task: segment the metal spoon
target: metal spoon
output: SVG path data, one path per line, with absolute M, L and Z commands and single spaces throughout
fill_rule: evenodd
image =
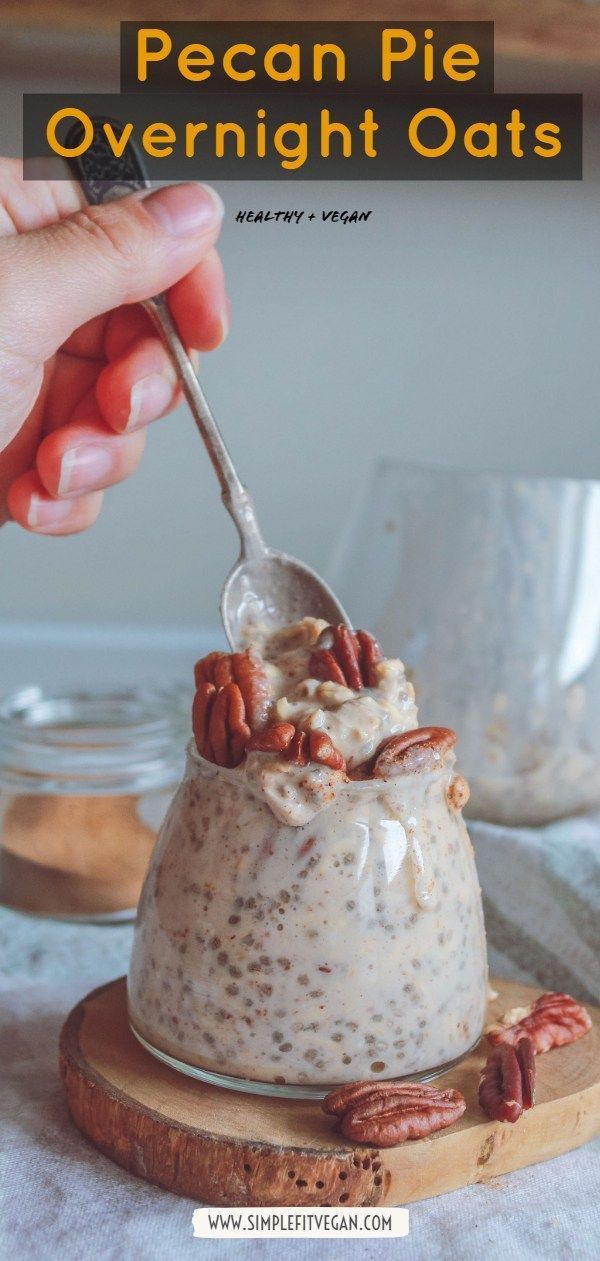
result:
M 239 558 L 227 578 L 221 593 L 220 612 L 227 637 L 233 648 L 246 647 L 248 631 L 254 623 L 265 623 L 272 629 L 307 616 L 322 618 L 331 623 L 350 622 L 342 606 L 324 580 L 306 564 L 284 553 L 267 547 L 259 527 L 252 499 L 240 479 L 170 314 L 166 294 L 160 294 L 144 303 L 162 337 L 173 362 L 183 391 L 220 483 L 222 500 L 238 531 L 241 547 Z M 136 152 L 129 145 L 126 158 L 116 159 L 109 146 L 101 125 L 109 120 L 118 136 L 122 125 L 113 120 L 94 118 L 94 142 L 85 153 L 69 161 L 89 203 L 99 204 L 150 186 Z M 66 144 L 75 146 L 79 137 L 80 123 L 69 132 Z

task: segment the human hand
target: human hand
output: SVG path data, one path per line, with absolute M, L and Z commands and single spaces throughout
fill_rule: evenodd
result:
M 170 309 L 186 347 L 202 350 L 215 349 L 227 335 L 229 312 L 221 263 L 215 248 L 223 207 L 215 191 L 199 184 L 182 184 L 130 196 L 99 207 L 86 207 L 80 190 L 68 181 L 24 182 L 19 162 L 0 158 L 0 524 L 10 518 L 34 533 L 64 535 L 82 531 L 95 521 L 102 503 L 103 489 L 128 477 L 138 466 L 143 451 L 146 424 L 171 410 L 179 398 L 173 366 L 148 314 L 136 303 L 168 288 Z

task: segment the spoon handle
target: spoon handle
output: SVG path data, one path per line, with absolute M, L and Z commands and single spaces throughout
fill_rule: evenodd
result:
M 228 450 L 200 384 L 191 361 L 180 338 L 170 313 L 166 294 L 161 294 L 143 303 L 161 334 L 175 367 L 183 391 L 220 483 L 222 502 L 235 523 L 240 538 L 242 558 L 257 557 L 266 551 L 251 497 L 239 478 Z
M 258 557 L 266 550 L 251 497 L 241 481 L 200 384 L 189 356 L 182 342 L 170 313 L 166 294 L 162 292 L 142 304 L 149 313 L 163 340 L 173 363 L 183 391 L 220 483 L 223 504 L 234 521 L 240 538 L 242 559 Z M 124 126 L 109 118 L 93 117 L 94 140 L 86 152 L 68 160 L 89 204 L 99 204 L 151 187 L 138 153 L 130 143 L 123 158 L 117 158 L 110 148 L 102 125 L 109 121 L 118 139 Z M 82 136 L 82 125 L 76 122 L 69 132 L 66 145 L 75 147 Z

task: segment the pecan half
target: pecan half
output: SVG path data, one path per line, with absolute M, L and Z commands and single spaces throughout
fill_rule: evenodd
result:
M 376 687 L 378 682 L 378 676 L 375 668 L 378 663 L 383 660 L 383 653 L 377 641 L 370 633 L 359 629 L 355 634 L 355 638 L 358 644 L 360 667 L 363 680 L 366 687 L 371 688 Z
M 345 771 L 346 765 L 344 758 L 335 747 L 327 734 L 320 731 L 309 731 L 309 752 L 311 760 L 327 766 L 331 769 Z
M 352 632 L 344 623 L 337 626 L 328 626 L 322 632 L 310 657 L 309 666 L 311 676 L 318 679 L 335 683 L 359 691 L 366 687 L 375 687 L 377 683 L 376 664 L 384 658 L 381 649 L 374 637 L 364 631 Z
M 326 1113 L 338 1117 L 341 1133 L 350 1140 L 367 1143 L 381 1147 L 398 1145 L 407 1140 L 418 1139 L 451 1125 L 464 1113 L 466 1106 L 465 1098 L 456 1090 L 450 1089 L 441 1090 L 429 1084 L 366 1081 L 347 1085 L 329 1094 L 320 1105 Z
M 534 1054 L 543 1053 L 553 1048 L 568 1044 L 584 1035 L 590 1030 L 592 1023 L 588 1011 L 568 994 L 549 992 L 542 995 L 527 1007 L 514 1009 L 506 1013 L 499 1023 L 489 1026 L 485 1031 L 488 1040 L 492 1045 L 505 1044 L 514 1045 L 524 1036 L 531 1040 Z
M 213 753 L 213 759 L 218 765 L 226 767 L 230 765 L 230 759 L 228 743 L 227 714 L 228 688 L 237 685 L 229 684 L 218 689 L 212 703 L 208 727 L 208 735 Z
M 261 729 L 266 724 L 270 703 L 268 677 L 261 659 L 253 650 L 249 649 L 243 652 L 233 653 L 232 662 L 234 678 L 240 689 L 244 702 L 248 724 L 253 732 Z
M 280 722 L 270 724 L 261 731 L 253 735 L 248 743 L 248 751 L 254 751 L 281 753 L 286 760 L 298 766 L 306 766 L 312 760 L 336 770 L 345 770 L 345 761 L 326 733 L 318 731 L 307 732 L 301 729 L 296 729 L 292 723 Z
M 333 651 L 347 681 L 347 685 L 353 690 L 359 691 L 364 687 L 359 658 L 360 649 L 356 638 L 345 624 L 340 624 L 334 628 L 334 640 Z
M 524 1110 L 529 1110 L 534 1103 L 536 1071 L 535 1054 L 531 1040 L 523 1036 L 517 1043 L 515 1049 L 521 1072 L 523 1104 Z
M 285 722 L 279 722 L 270 724 L 257 733 L 253 734 L 248 744 L 248 751 L 256 750 L 262 752 L 282 752 L 288 748 L 296 733 L 296 729 L 293 724 Z
M 207 683 L 215 684 L 214 671 L 217 662 L 228 655 L 220 651 L 213 651 L 195 663 L 194 670 L 195 683 L 197 690 L 202 683 Z
M 286 760 L 297 766 L 302 767 L 307 766 L 309 761 L 308 740 L 308 735 L 305 731 L 298 729 L 286 751 Z
M 245 707 L 241 692 L 237 684 L 231 683 L 217 689 L 213 683 L 201 682 L 195 694 L 192 713 L 192 725 L 198 751 L 202 756 L 218 765 L 231 768 L 239 765 L 244 755 L 250 735 L 250 729 L 245 720 Z
M 398 773 L 409 773 L 422 770 L 434 769 L 442 764 L 445 755 L 456 743 L 457 736 L 453 730 L 439 727 L 425 727 L 414 729 L 391 737 L 382 745 L 376 757 L 372 772 L 375 778 L 387 778 Z
M 533 1107 L 535 1076 L 535 1060 L 532 1044 L 528 1038 L 522 1037 L 516 1047 L 506 1043 L 501 1043 L 491 1049 L 481 1076 L 479 1090 L 479 1104 L 490 1119 L 511 1123 L 515 1123 L 522 1114 L 523 1110 Z
M 209 737 L 209 722 L 212 706 L 217 689 L 213 683 L 201 680 L 197 684 L 192 710 L 192 727 L 199 753 L 208 760 L 213 760 L 212 746 Z
M 333 653 L 327 649 L 315 649 L 311 655 L 309 663 L 310 676 L 323 681 L 329 681 L 347 687 L 347 682 L 341 667 L 338 663 Z
M 237 684 L 243 698 L 247 722 L 253 732 L 262 728 L 266 722 L 269 705 L 269 692 L 267 675 L 262 660 L 250 648 L 243 652 L 230 654 L 222 652 L 212 652 L 197 662 L 194 669 L 196 688 L 207 682 L 212 684 L 218 689 L 233 683 Z

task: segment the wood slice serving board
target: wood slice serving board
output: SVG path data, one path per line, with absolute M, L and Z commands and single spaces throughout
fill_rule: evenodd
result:
M 398 1205 L 428 1197 L 544 1160 L 581 1145 L 600 1129 L 600 1009 L 592 1010 L 593 1030 L 581 1040 L 537 1058 L 536 1106 L 513 1125 L 488 1121 L 477 1105 L 477 1087 L 485 1050 L 482 1046 L 437 1082 L 461 1089 L 467 1101 L 467 1111 L 457 1124 L 428 1138 L 384 1150 L 351 1144 L 337 1133 L 317 1102 L 274 1099 L 241 1094 L 196 1082 L 159 1063 L 136 1042 L 127 1025 L 125 977 L 92 992 L 72 1011 L 63 1028 L 60 1045 L 61 1070 L 71 1114 L 78 1128 L 106 1155 L 132 1173 L 173 1192 L 213 1205 L 287 1206 Z M 490 1020 L 512 1007 L 528 1004 L 540 991 L 515 982 L 492 981 L 499 994 L 490 1007 Z

